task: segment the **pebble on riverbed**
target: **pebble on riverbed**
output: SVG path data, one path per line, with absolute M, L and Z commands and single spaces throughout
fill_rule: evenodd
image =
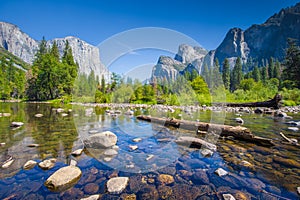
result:
M 238 117 L 239 118 L 235 118 L 235 120 L 237 123 L 244 124 L 244 120 L 242 118 Z
M 297 187 L 297 191 L 300 196 L 300 187 Z
M 139 138 L 135 138 L 131 141 L 135 142 L 139 142 L 143 139 Z
M 137 145 L 136 145 L 129 145 L 129 148 L 133 151 L 139 148 L 138 147 Z
M 83 150 L 84 149 L 78 149 L 74 151 L 70 154 L 73 156 L 80 156 L 82 154 Z
M 13 157 L 11 157 L 5 161 L 2 165 L 1 168 L 5 169 L 11 166 L 12 164 L 15 160 L 14 161 Z
M 33 115 L 38 118 L 43 117 L 43 114 L 38 113 L 38 114 Z
M 214 172 L 219 176 L 224 176 L 228 174 L 228 172 L 221 168 L 219 168 Z
M 299 129 L 298 127 L 288 127 L 288 130 L 295 131 L 295 132 L 300 130 Z
M 99 194 L 95 194 L 97 195 L 92 195 L 88 197 L 82 198 L 79 200 L 96 200 L 100 199 L 101 195 Z
M 109 193 L 118 194 L 119 194 L 127 187 L 129 180 L 129 178 L 127 177 L 114 177 L 116 178 L 112 178 L 108 180 L 107 185 L 107 189 Z

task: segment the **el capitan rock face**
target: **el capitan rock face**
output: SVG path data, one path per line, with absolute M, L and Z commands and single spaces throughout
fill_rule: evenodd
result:
M 276 58 L 281 61 L 284 59 L 285 54 L 285 50 L 287 47 L 287 38 L 294 38 L 300 40 L 300 2 L 294 6 L 290 8 L 283 9 L 278 13 L 269 18 L 265 23 L 258 25 L 253 25 L 244 31 L 239 28 L 234 28 L 229 30 L 221 44 L 216 48 L 214 56 L 212 51 L 206 56 L 205 61 L 209 66 L 213 65 L 211 61 L 217 58 L 221 64 L 225 58 L 230 58 L 232 65 L 237 57 L 242 58 L 242 61 L 245 62 L 251 57 L 255 59 L 259 62 L 263 59 L 268 59 L 272 57 Z
M 69 44 L 72 49 L 74 60 L 79 64 L 79 68 L 80 72 L 88 74 L 94 69 L 95 74 L 101 75 L 108 72 L 104 65 L 100 61 L 99 49 L 96 47 L 87 43 L 79 38 L 70 36 L 63 38 L 58 38 L 51 40 L 47 41 L 47 45 L 50 46 L 54 43 L 52 42 L 56 40 L 61 56 L 65 47 L 66 40 L 68 40 Z M 26 62 L 31 64 L 39 47 L 39 41 L 33 39 L 29 36 L 21 31 L 18 27 L 12 24 L 4 22 L 0 22 L 0 45 L 13 54 Z

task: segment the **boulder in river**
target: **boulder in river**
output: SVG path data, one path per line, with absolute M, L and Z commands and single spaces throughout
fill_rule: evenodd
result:
M 295 132 L 299 131 L 299 128 L 297 127 L 288 127 L 288 130 L 295 131 Z
M 198 138 L 186 136 L 181 136 L 183 137 L 179 137 L 175 142 L 179 144 L 181 144 L 193 146 L 201 147 L 202 145 L 207 148 L 211 150 L 216 151 L 217 148 L 216 145 L 210 143 Z
M 297 187 L 297 191 L 300 196 L 300 187 Z
M 24 164 L 23 169 L 28 170 L 34 168 L 32 167 L 36 167 L 34 166 L 38 163 L 37 162 L 33 160 L 30 160 L 28 161 Z
M 49 159 L 43 161 L 38 164 L 39 167 L 45 170 L 46 170 L 50 169 L 54 167 L 57 159 L 53 158 Z
M 109 179 L 107 183 L 107 189 L 109 193 L 118 194 L 119 194 L 127 187 L 129 180 L 129 178 L 127 177 L 115 177 L 110 179 Z
M 117 141 L 117 136 L 113 133 L 109 131 L 104 131 L 106 132 L 99 133 L 92 135 L 84 141 L 85 146 L 89 148 L 108 148 L 113 146 L 116 145 Z
M 78 167 L 74 166 L 67 166 L 61 168 L 55 172 L 47 179 L 45 183 L 44 183 L 47 188 L 52 191 L 57 192 L 63 191 L 71 187 L 77 183 L 80 178 L 82 173 L 80 169 Z

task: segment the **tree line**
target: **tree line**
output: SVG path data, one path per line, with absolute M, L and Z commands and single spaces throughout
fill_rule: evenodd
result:
M 279 91 L 285 94 L 288 98 L 291 104 L 300 104 L 300 81 L 299 77 L 300 73 L 300 50 L 296 40 L 289 39 L 285 59 L 282 63 L 273 58 L 263 61 L 260 66 L 250 58 L 246 64 L 242 63 L 241 58 L 234 59 L 234 67 L 230 69 L 230 63 L 233 60 L 226 59 L 220 64 L 218 60 L 215 60 L 214 65 L 209 68 L 205 65 L 200 75 L 196 70 L 186 71 L 174 80 L 168 80 L 165 78 L 154 78 L 149 82 L 145 83 L 127 78 L 126 80 L 113 72 L 110 77 L 98 76 L 92 70 L 90 74 L 84 74 L 78 73 L 78 66 L 75 62 L 68 41 L 65 42 L 65 47 L 61 57 L 55 40 L 49 48 L 44 37 L 40 44 L 31 68 L 26 73 L 15 67 L 13 62 L 3 56 L 0 60 L 0 64 L 2 72 L 0 76 L 1 90 L 0 99 L 20 98 L 30 100 L 35 100 L 68 99 L 71 101 L 72 94 L 75 101 L 106 103 L 112 102 L 119 103 L 140 103 L 177 105 L 188 104 L 209 104 L 215 100 L 225 101 L 219 96 L 225 93 L 227 102 L 236 102 L 264 100 L 268 97 L 271 97 Z

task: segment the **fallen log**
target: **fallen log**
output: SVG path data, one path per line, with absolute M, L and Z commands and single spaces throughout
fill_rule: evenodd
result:
M 213 124 L 209 123 L 192 121 L 185 120 L 171 119 L 161 118 L 142 115 L 138 115 L 137 119 L 146 121 L 163 125 L 167 127 L 172 127 L 179 128 L 187 130 L 195 131 L 196 133 L 201 132 L 215 132 L 215 133 L 225 137 L 231 136 L 235 138 L 236 139 L 248 141 L 255 143 L 257 143 L 263 145 L 270 146 L 274 145 L 271 139 L 255 136 L 251 131 L 251 130 L 245 127 L 239 126 L 233 126 L 217 124 Z
M 233 107 L 266 107 L 270 108 L 279 109 L 281 106 L 282 95 L 278 94 L 276 94 L 273 99 L 272 99 L 265 101 L 259 102 L 241 103 L 225 103 L 221 104 L 224 106 Z M 217 103 L 213 105 L 218 105 L 218 103 Z

